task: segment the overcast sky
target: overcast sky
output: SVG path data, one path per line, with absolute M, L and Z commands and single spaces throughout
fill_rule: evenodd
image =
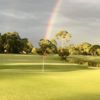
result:
M 29 38 L 36 46 L 36 44 L 39 40 L 45 36 L 45 32 L 47 27 L 47 24 L 53 10 L 56 3 L 56 0 L 0 0 L 0 32 L 3 33 L 9 31 L 16 31 L 20 33 L 22 37 L 26 37 Z M 61 6 L 59 10 L 55 24 L 53 28 L 52 35 L 54 35 L 54 33 L 62 29 L 65 29 L 71 33 L 72 35 L 71 43 L 88 42 L 96 44 L 100 44 L 100 4 L 100 0 L 62 0 Z

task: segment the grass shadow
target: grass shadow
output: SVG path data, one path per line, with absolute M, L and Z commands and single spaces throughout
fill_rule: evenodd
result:
M 71 71 L 84 70 L 88 70 L 93 68 L 89 68 L 88 66 L 84 65 L 80 65 L 74 64 L 76 65 L 71 64 L 73 65 L 44 65 L 44 68 L 45 72 L 50 72 L 48 71 L 53 72 L 66 72 Z M 23 73 L 23 70 L 26 71 L 24 70 L 28 71 L 29 70 L 35 72 L 41 72 L 43 67 L 43 65 L 0 65 L 0 70 L 5 70 L 3 69 L 8 70 L 21 70 Z

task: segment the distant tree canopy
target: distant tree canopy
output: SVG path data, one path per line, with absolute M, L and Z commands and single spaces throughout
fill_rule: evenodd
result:
M 91 47 L 89 51 L 89 52 L 92 56 L 96 56 L 94 55 L 99 56 L 100 56 L 100 45 L 95 45 L 91 46 Z
M 61 47 L 64 48 L 64 44 L 70 40 L 71 36 L 72 35 L 68 32 L 64 30 L 57 32 L 55 36 L 55 38 L 60 40 L 61 42 Z
M 55 37 L 54 38 L 50 40 L 46 39 L 40 39 L 39 43 L 39 47 L 37 48 L 33 47 L 32 43 L 26 38 L 21 38 L 18 32 L 7 32 L 3 34 L 0 33 L 0 53 L 12 53 L 21 54 L 19 53 L 30 54 L 28 53 L 37 54 L 43 55 L 50 54 L 58 54 L 62 59 L 66 59 L 68 57 L 66 56 L 73 55 L 87 55 L 96 56 L 100 56 L 100 45 L 94 45 L 87 42 L 84 42 L 80 44 L 76 45 L 73 44 L 72 46 L 70 43 L 69 47 L 66 43 L 70 40 L 71 36 L 71 34 L 69 32 L 65 31 L 61 31 L 57 32 Z M 58 45 L 57 44 L 56 39 L 59 39 L 62 45 L 61 44 L 61 48 L 60 49 Z M 63 43 L 66 42 L 65 44 Z
M 71 35 L 68 31 L 62 30 L 58 32 L 57 32 L 55 36 L 55 40 L 56 39 L 60 40 L 61 44 L 61 48 L 58 48 L 57 51 L 58 55 L 60 56 L 62 60 L 66 60 L 67 56 L 69 56 L 69 54 L 70 54 L 68 49 L 65 47 L 67 42 L 70 40 L 71 36 Z
M 42 55 L 51 54 L 57 53 L 56 41 L 52 41 L 45 39 L 40 39 L 39 44 L 40 48 L 37 48 L 37 53 Z
M 33 47 L 32 44 L 27 40 L 29 39 L 24 38 L 26 39 L 22 39 L 19 34 L 18 32 L 7 32 L 8 33 L 4 33 L 2 36 L 0 33 L 0 53 L 30 53 Z
M 69 54 L 72 55 L 89 55 L 96 56 L 100 56 L 100 45 L 93 45 L 89 43 L 85 42 L 83 43 L 82 43 L 78 45 L 67 46 L 66 48 L 69 50 Z
M 69 52 L 67 48 L 59 48 L 58 50 L 58 54 L 61 58 L 62 60 L 66 60 L 67 56 L 69 56 Z

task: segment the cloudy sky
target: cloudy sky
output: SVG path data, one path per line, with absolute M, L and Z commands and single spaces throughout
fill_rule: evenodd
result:
M 28 38 L 36 45 L 39 40 L 45 36 L 45 33 L 47 26 L 48 21 L 55 6 L 57 0 L 0 0 L 0 32 L 3 33 L 9 31 L 16 31 L 20 33 L 22 37 L 26 37 Z M 52 32 L 52 37 L 54 34 L 54 33 L 62 29 L 65 29 L 71 33 L 72 35 L 71 43 L 75 43 L 84 42 L 84 41 L 96 44 L 100 44 L 100 4 L 100 0 L 62 0 L 61 7 L 60 5 L 59 11 L 56 17 L 56 18 Z

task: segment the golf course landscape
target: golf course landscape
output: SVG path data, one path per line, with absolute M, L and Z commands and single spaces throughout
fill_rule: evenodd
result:
M 100 100 L 100 0 L 0 0 L 0 100 Z
M 86 64 L 81 64 L 69 63 L 65 61 L 62 61 L 59 56 L 55 55 L 49 55 L 45 57 L 44 62 L 44 71 L 42 70 L 43 64 L 42 56 L 38 55 L 34 55 L 8 54 L 1 54 L 0 57 L 0 100 L 100 100 L 100 77 L 99 79 L 100 73 L 100 69 L 99 67 L 95 67 L 89 66 Z M 87 57 L 87 59 L 96 61 L 100 62 L 100 57 Z M 81 58 L 83 57 L 81 56 L 80 56 Z

